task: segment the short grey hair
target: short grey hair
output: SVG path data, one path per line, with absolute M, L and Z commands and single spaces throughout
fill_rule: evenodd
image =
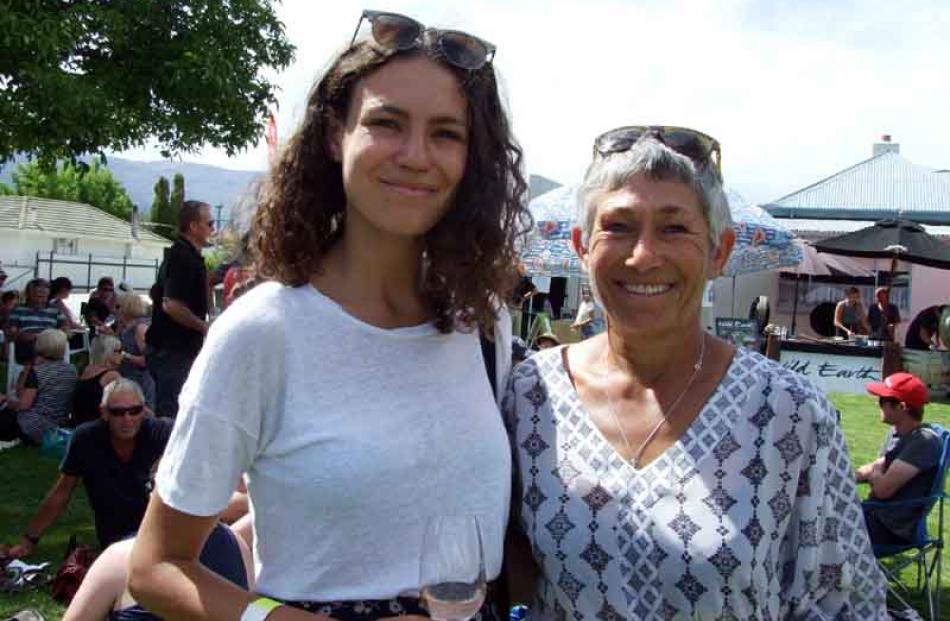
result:
M 120 377 L 107 385 L 103 390 L 101 405 L 107 408 L 112 395 L 118 392 L 130 392 L 136 395 L 141 403 L 145 406 L 145 399 L 143 391 L 139 384 L 132 379 Z
M 709 227 L 711 248 L 718 248 L 722 232 L 733 225 L 727 197 L 716 171 L 712 166 L 699 167 L 688 157 L 677 152 L 655 139 L 645 138 L 635 143 L 629 150 L 604 156 L 596 152 L 578 192 L 578 222 L 582 235 L 582 243 L 586 246 L 594 225 L 598 200 L 603 193 L 616 191 L 628 185 L 634 176 L 642 174 L 655 181 L 678 181 L 690 187 L 698 197 L 704 217 Z
M 113 335 L 100 335 L 93 339 L 92 343 L 90 344 L 89 361 L 92 364 L 103 364 L 109 354 L 114 353 L 117 347 L 121 347 L 121 341 Z
M 68 339 L 65 333 L 61 330 L 53 328 L 48 328 L 39 333 L 36 339 L 34 346 L 35 352 L 41 356 L 49 360 L 62 360 L 65 356 L 68 343 Z

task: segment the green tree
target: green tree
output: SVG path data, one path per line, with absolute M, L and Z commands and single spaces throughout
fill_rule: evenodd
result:
M 50 167 L 38 161 L 19 164 L 12 175 L 13 189 L 17 195 L 41 197 L 87 203 L 123 219 L 130 220 L 133 204 L 124 187 L 112 175 L 106 166 L 99 160 L 94 160 L 92 165 L 66 163 L 59 166 Z
M 179 217 L 184 200 L 185 194 L 185 180 L 182 174 L 176 173 L 173 178 L 173 186 L 170 201 L 170 205 L 169 222 L 177 227 Z
M 169 211 L 169 181 L 162 175 L 153 187 L 154 195 L 149 217 L 150 221 L 154 223 L 167 223 L 167 215 Z
M 194 151 L 207 144 L 232 154 L 256 142 L 275 99 L 275 85 L 267 78 L 290 64 L 294 54 L 271 0 L 116 0 L 111 2 L 8 0 L 0 4 L 0 165 L 19 153 L 35 154 L 47 164 L 109 149 L 119 151 L 157 140 L 164 156 Z

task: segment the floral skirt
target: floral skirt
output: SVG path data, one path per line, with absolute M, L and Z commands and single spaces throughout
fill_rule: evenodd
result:
M 382 618 L 395 616 L 412 615 L 429 616 L 417 598 L 399 597 L 394 599 L 382 600 L 365 600 L 330 602 L 290 601 L 285 603 L 290 606 L 313 613 L 328 616 L 341 621 L 371 621 Z M 493 603 L 487 601 L 471 621 L 502 621 L 495 609 Z

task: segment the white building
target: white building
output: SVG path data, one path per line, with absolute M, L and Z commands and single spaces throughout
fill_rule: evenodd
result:
M 143 228 L 134 233 L 130 223 L 87 204 L 24 196 L 0 196 L 0 258 L 8 275 L 7 288 L 22 288 L 34 274 L 44 278 L 69 277 L 76 289 L 92 288 L 101 276 L 111 276 L 117 283 L 123 281 L 140 290 L 147 290 L 153 283 L 165 249 L 171 242 Z

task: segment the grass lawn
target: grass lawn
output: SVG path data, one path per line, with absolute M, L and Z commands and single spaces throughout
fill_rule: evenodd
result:
M 0 542 L 11 544 L 17 542 L 27 522 L 57 475 L 57 462 L 51 459 L 39 457 L 36 450 L 19 447 L 0 453 Z M 874 460 L 886 430 L 885 426 L 880 423 L 876 401 L 868 397 L 848 395 L 832 395 L 832 399 L 842 414 L 842 424 L 854 466 Z M 53 528 L 45 534 L 31 562 L 50 561 L 57 565 L 61 562 L 70 534 L 76 534 L 81 543 L 95 544 L 95 535 L 92 523 L 92 514 L 83 491 L 77 490 L 68 509 Z M 22 594 L 0 594 L 0 619 L 26 607 L 36 608 L 49 620 L 61 618 L 65 608 L 54 601 L 43 591 L 35 591 Z M 950 405 L 932 405 L 927 407 L 927 420 L 950 427 Z M 950 585 L 944 587 L 942 594 L 942 609 L 950 614 Z M 950 570 L 950 561 L 944 560 L 944 570 Z M 862 494 L 866 494 L 866 486 L 861 486 Z M 950 532 L 945 532 L 945 537 L 950 537 Z

